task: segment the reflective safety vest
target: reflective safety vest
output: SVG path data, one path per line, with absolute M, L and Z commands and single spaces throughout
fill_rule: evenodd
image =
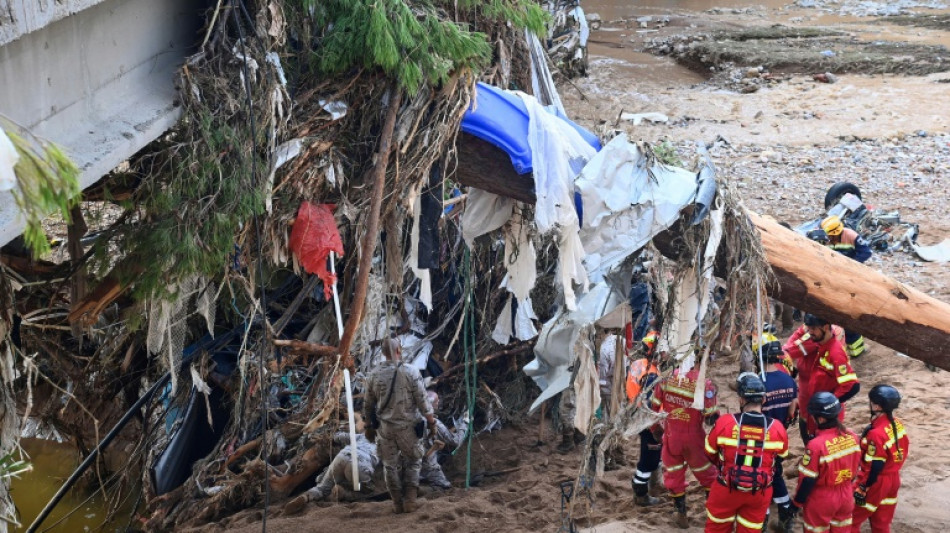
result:
M 720 417 L 706 438 L 705 447 L 706 453 L 714 463 L 719 466 L 720 472 L 719 482 L 731 489 L 746 492 L 755 492 L 765 489 L 771 485 L 776 457 L 786 457 L 789 449 L 788 437 L 784 426 L 778 421 L 759 413 L 738 413 Z
M 632 402 L 636 400 L 643 388 L 649 380 L 650 376 L 659 376 L 657 366 L 651 362 L 646 358 L 640 358 L 631 363 L 627 372 L 625 388 L 628 401 Z

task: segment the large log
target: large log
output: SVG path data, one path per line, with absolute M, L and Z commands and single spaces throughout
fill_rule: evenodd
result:
M 759 231 L 767 259 L 775 273 L 776 283 L 769 287 L 770 296 L 784 303 L 814 314 L 914 358 L 946 370 L 950 370 L 950 304 L 940 301 L 816 243 L 760 215 L 750 213 L 751 220 Z M 532 175 L 518 175 L 510 164 L 507 154 L 494 146 L 463 134 L 459 140 L 457 182 L 530 203 L 534 202 Z M 688 225 L 682 221 L 654 238 L 653 243 L 663 255 L 674 259 L 678 257 L 677 237 Z M 716 275 L 725 279 L 729 274 L 718 261 Z
M 950 371 L 950 305 L 934 298 L 812 241 L 770 219 L 750 212 L 750 217 L 759 231 L 766 254 L 778 282 L 772 292 L 773 297 L 782 302 L 817 315 L 848 330 L 857 332 L 877 342 L 937 367 Z

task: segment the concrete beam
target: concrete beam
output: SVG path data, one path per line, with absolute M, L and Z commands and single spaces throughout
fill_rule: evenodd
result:
M 0 20 L 13 18 L 16 29 L 0 32 L 0 112 L 39 136 L 59 144 L 80 167 L 82 188 L 87 187 L 166 131 L 177 119 L 175 73 L 197 41 L 205 3 L 186 0 L 35 0 L 27 7 L 27 0 L 0 0 Z M 24 226 L 11 194 L 3 193 L 0 197 L 0 244 L 5 244 L 20 234 Z

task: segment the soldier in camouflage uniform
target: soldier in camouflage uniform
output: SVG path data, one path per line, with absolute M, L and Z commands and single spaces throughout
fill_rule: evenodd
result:
M 363 411 L 364 418 L 370 421 L 366 436 L 372 440 L 375 436 L 379 454 L 383 464 L 387 488 L 392 498 L 395 513 L 411 512 L 415 510 L 423 452 L 420 436 L 416 434 L 415 427 L 420 415 L 426 419 L 430 432 L 434 436 L 436 424 L 432 408 L 427 399 L 422 377 L 417 369 L 401 361 L 401 346 L 398 339 L 388 338 L 382 341 L 382 351 L 386 359 L 367 378 Z M 400 458 L 402 463 L 402 474 L 400 477 Z
M 446 477 L 439 462 L 439 452 L 443 449 L 453 451 L 461 445 L 467 434 L 469 420 L 467 412 L 453 430 L 449 430 L 441 420 L 436 419 L 436 432 L 434 437 L 430 435 L 424 439 L 423 443 L 426 451 L 422 464 L 420 475 L 422 481 L 438 489 L 446 489 L 451 488 L 451 484 Z M 438 410 L 439 396 L 433 391 L 429 391 L 427 397 L 434 411 Z
M 353 484 L 350 434 L 344 430 L 334 434 L 333 441 L 343 447 L 323 473 L 316 478 L 316 486 L 290 501 L 284 508 L 284 514 L 289 515 L 295 514 L 303 510 L 309 502 L 321 500 L 328 497 L 336 486 L 341 500 L 358 500 L 372 495 L 374 489 L 373 482 L 374 473 L 379 463 L 376 444 L 368 440 L 363 433 L 365 426 L 359 414 L 356 414 L 356 442 L 360 491 L 355 493 L 348 490 Z

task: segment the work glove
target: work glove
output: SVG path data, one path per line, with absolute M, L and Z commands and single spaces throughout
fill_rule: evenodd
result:
M 377 437 L 377 429 L 370 426 L 366 426 L 364 430 L 364 435 L 366 439 L 370 442 L 375 442 Z
M 867 487 L 863 485 L 858 485 L 855 489 L 854 493 L 854 497 L 856 506 L 866 506 L 866 497 Z

